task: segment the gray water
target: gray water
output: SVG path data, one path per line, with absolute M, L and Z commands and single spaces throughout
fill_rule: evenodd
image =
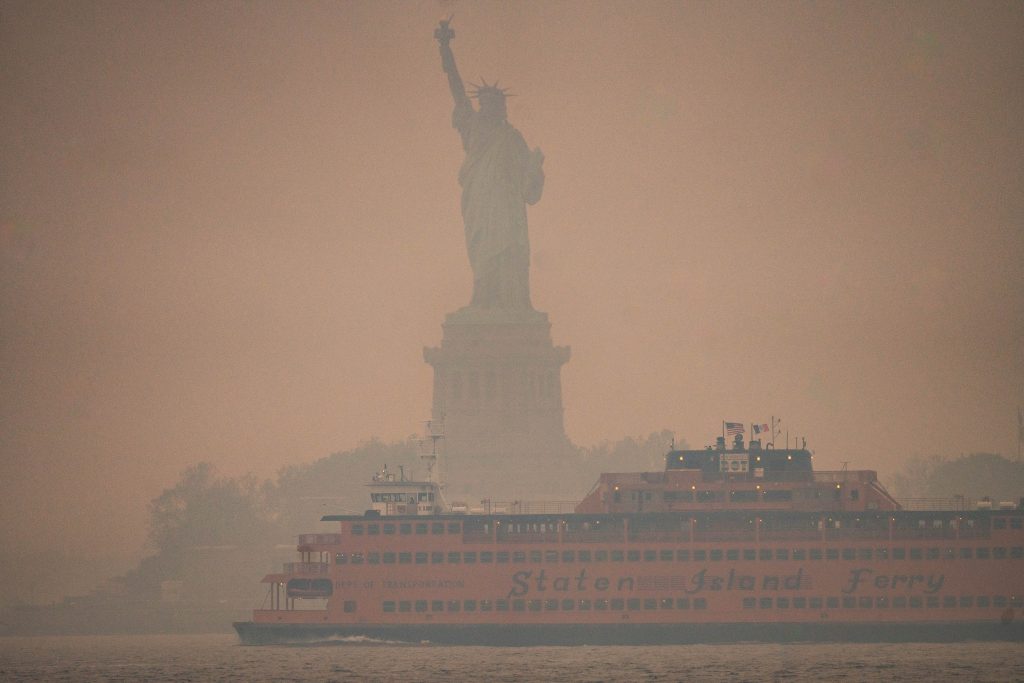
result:
M 315 646 L 241 646 L 234 635 L 219 634 L 198 636 L 101 636 L 0 638 L 0 681 L 383 681 L 460 683 L 464 681 L 864 681 L 1024 681 L 1024 646 L 1018 643 L 901 644 L 757 644 L 627 647 L 554 647 L 526 648 L 453 647 L 342 642 Z

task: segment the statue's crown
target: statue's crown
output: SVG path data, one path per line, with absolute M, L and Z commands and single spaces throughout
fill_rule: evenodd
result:
M 471 84 L 472 89 L 469 94 L 471 98 L 482 99 L 497 97 L 503 98 L 511 96 L 514 96 L 505 89 L 498 86 L 498 82 L 491 84 L 487 84 L 485 80 L 481 78 L 481 85 Z

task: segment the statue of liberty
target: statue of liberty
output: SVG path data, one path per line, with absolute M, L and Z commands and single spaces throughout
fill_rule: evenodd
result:
M 465 157 L 459 173 L 462 196 L 461 207 L 464 224 L 466 245 L 474 277 L 472 304 L 474 308 L 532 310 L 529 289 L 529 270 L 530 254 L 527 226 L 526 204 L 533 205 L 540 199 L 544 185 L 543 156 L 539 148 L 530 150 L 522 136 L 507 120 L 505 90 L 483 81 L 467 96 L 449 44 L 454 35 L 446 19 L 435 32 L 454 102 L 453 125 L 461 136 Z M 478 100 L 479 110 L 473 108 L 470 96 Z

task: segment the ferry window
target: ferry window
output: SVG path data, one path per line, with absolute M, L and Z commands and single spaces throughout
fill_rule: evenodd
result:
M 384 564 L 394 564 L 396 560 L 396 554 L 393 552 L 384 552 L 382 555 L 382 560 Z
M 532 612 L 540 611 L 541 607 L 541 601 L 538 599 L 533 599 L 528 601 L 527 606 L 528 610 Z
M 839 609 L 839 597 L 828 597 L 826 600 L 826 605 L 828 609 Z
M 794 549 L 792 552 L 792 559 L 796 561 L 802 561 L 806 560 L 806 551 L 803 549 Z
M 407 535 L 412 534 L 412 525 L 408 523 L 401 523 L 399 527 L 400 534 Z
M 640 561 L 641 558 L 641 554 L 639 550 L 629 550 L 627 553 L 627 559 L 630 561 Z
M 415 604 L 414 608 L 416 612 L 426 612 L 428 607 L 428 601 L 424 600 L 417 600 Z
M 843 608 L 854 608 L 856 605 L 856 599 L 851 596 L 847 596 L 842 598 L 842 604 Z
M 782 502 L 791 501 L 794 493 L 790 490 L 768 490 L 763 493 L 763 498 L 765 502 Z
M 993 529 L 1006 529 L 1006 518 L 995 518 L 993 521 Z
M 689 598 L 676 598 L 676 608 L 686 610 L 690 609 L 690 602 Z
M 622 611 L 625 606 L 624 600 L 620 598 L 614 598 L 610 600 L 610 610 Z
M 559 555 L 558 551 L 553 550 L 549 550 L 544 552 L 544 561 L 548 563 L 557 563 L 559 560 Z
M 707 609 L 707 599 L 698 597 L 694 599 L 693 604 L 694 609 Z
M 976 549 L 976 559 L 989 559 L 990 555 L 989 548 L 985 547 L 980 547 Z
M 1021 529 L 1023 525 L 1021 518 L 1012 518 L 1010 521 L 1010 525 L 1012 529 Z
M 910 559 L 914 560 L 916 559 L 918 560 L 923 558 L 923 552 L 921 548 L 910 548 Z
M 395 532 L 395 524 L 383 524 L 383 533 L 386 535 L 393 535 Z
M 703 503 L 713 502 L 716 498 L 714 491 L 697 491 L 697 501 Z
M 349 600 L 343 602 L 343 611 L 347 613 L 351 613 L 356 611 L 356 602 Z
M 850 496 L 851 500 L 855 501 L 859 500 L 859 490 L 857 489 L 851 489 L 850 492 Z
M 710 559 L 713 561 L 721 561 L 723 558 L 723 551 L 719 549 L 713 549 L 710 553 Z
M 822 609 L 822 597 L 811 597 L 808 602 L 809 608 L 812 609 Z
M 693 550 L 693 557 L 694 561 L 701 562 L 706 561 L 707 555 L 706 550 Z
M 973 596 L 961 596 L 959 599 L 959 606 L 962 608 L 971 608 L 973 605 Z
M 919 608 L 923 607 L 923 599 L 919 596 L 911 596 L 909 599 L 909 606 L 912 608 Z
M 856 559 L 856 551 L 852 548 L 843 548 L 842 551 L 842 556 L 843 560 L 852 560 Z
M 512 557 L 514 563 L 524 563 L 526 560 L 526 555 L 525 551 L 514 551 Z
M 347 558 L 345 553 L 335 553 L 335 564 L 347 564 Z
M 948 547 L 943 550 L 943 558 L 949 560 L 955 559 L 956 555 L 955 548 Z
M 806 597 L 795 597 L 792 599 L 794 608 L 802 609 L 806 607 Z
M 838 560 L 838 549 L 834 548 L 827 548 L 826 551 L 826 560 Z
M 786 597 L 780 597 L 776 599 L 776 607 L 780 609 L 788 609 L 790 605 L 790 599 Z
M 435 522 L 431 524 L 431 533 L 435 535 L 439 535 L 444 533 L 444 522 Z
M 822 560 L 822 553 L 821 549 L 817 548 L 812 548 L 809 552 L 810 560 Z
M 411 612 L 411 601 L 399 601 L 399 612 Z
M 626 604 L 626 608 L 633 611 L 641 609 L 641 599 L 637 598 L 629 598 Z
M 353 553 L 351 559 L 352 564 L 362 564 L 364 561 L 364 557 L 362 553 Z
M 543 556 L 542 552 L 538 550 L 533 550 L 535 551 L 530 551 L 530 562 L 534 563 L 538 563 L 542 562 Z
M 660 561 L 673 561 L 675 554 L 673 550 L 669 549 L 670 550 L 661 550 L 659 555 Z
M 956 597 L 951 595 L 943 597 L 943 608 L 956 608 Z
M 418 535 L 423 535 L 427 534 L 428 530 L 428 525 L 425 523 L 417 523 L 415 529 L 415 533 Z
M 595 599 L 594 602 L 594 608 L 597 610 L 608 610 L 609 601 L 606 599 Z
M 731 561 L 735 561 L 739 560 L 739 549 L 727 549 L 726 556 L 727 560 Z
M 396 603 L 393 601 L 383 601 L 383 612 L 395 612 L 396 607 Z
M 756 604 L 755 598 L 751 597 L 744 597 L 742 603 L 743 609 L 751 609 L 755 608 Z
M 474 600 L 466 600 L 464 603 L 463 608 L 465 612 L 475 612 L 477 607 L 477 602 Z
M 443 552 L 436 551 L 431 553 L 431 564 L 439 564 L 444 562 L 444 556 Z
M 488 612 L 492 611 L 493 606 L 492 601 L 488 600 L 481 600 L 479 604 L 480 608 L 480 611 L 484 612 Z
M 619 550 L 612 550 L 611 553 L 611 560 L 614 561 L 620 562 L 624 560 L 624 555 L 623 551 Z
M 739 490 L 730 492 L 730 501 L 737 503 L 750 503 L 757 502 L 758 498 L 758 491 L 754 490 Z
M 872 548 L 860 548 L 857 552 L 857 559 L 861 561 L 871 561 L 872 557 Z
M 907 604 L 907 596 L 895 596 L 892 603 L 894 608 L 899 609 L 906 608 Z
M 875 557 L 880 560 L 884 560 L 888 559 L 888 548 L 875 548 Z
M 363 524 L 353 524 L 351 530 L 352 535 L 363 535 L 364 529 Z
M 408 564 L 412 563 L 412 552 L 399 552 L 399 563 L 404 564 Z
M 455 564 L 460 563 L 461 559 L 461 553 L 457 552 L 449 552 L 447 556 L 447 562 L 451 564 Z
M 939 548 L 933 547 L 928 548 L 926 554 L 928 560 L 934 560 L 939 559 L 940 553 Z
M 759 599 L 759 607 L 762 609 L 771 609 L 773 605 L 773 600 L 769 597 L 763 597 Z
M 575 600 L 571 599 L 563 599 L 561 602 L 561 609 L 564 611 L 570 611 L 574 610 L 575 606 Z
M 457 534 L 461 533 L 461 525 L 457 521 L 452 523 L 448 523 L 447 528 L 447 532 L 450 534 Z
M 559 606 L 559 601 L 556 599 L 548 599 L 544 601 L 544 609 L 547 611 L 554 611 L 558 610 Z
M 1006 559 L 1007 555 L 1007 551 L 1005 547 L 997 547 L 993 549 L 993 559 Z
M 519 612 L 525 611 L 525 604 L 526 606 L 525 600 L 520 599 L 512 600 L 512 610 Z
M 581 562 L 591 562 L 591 551 L 587 550 L 582 550 L 578 552 L 578 560 Z
M 689 561 L 690 557 L 690 552 L 686 549 L 679 549 L 676 553 L 676 557 L 677 561 Z
M 595 561 L 603 562 L 608 560 L 608 551 L 604 550 L 598 550 L 594 552 Z
M 466 552 L 463 556 L 463 562 L 468 564 L 472 564 L 476 563 L 477 556 L 475 552 Z
M 508 611 L 509 607 L 508 601 L 504 599 L 499 599 L 495 601 L 495 605 L 496 611 Z
M 790 554 L 788 549 L 776 549 L 775 554 L 775 560 L 789 560 L 789 554 Z
M 1010 606 L 1015 608 L 1019 608 L 1024 607 L 1024 597 L 1018 596 L 1011 596 L 1010 601 Z
M 1014 559 L 1019 559 L 1024 557 L 1024 547 L 1018 546 L 1010 548 L 1010 557 Z
M 494 558 L 494 553 L 490 551 L 484 551 L 480 553 L 480 563 L 492 563 Z
M 938 596 L 927 596 L 926 603 L 928 608 L 938 608 L 940 604 Z
M 578 602 L 578 606 L 580 610 L 591 610 L 591 601 L 588 599 L 580 599 Z
M 759 555 L 761 561 L 770 561 L 772 558 L 772 551 L 769 549 L 761 549 Z M 745 559 L 755 559 L 752 557 L 745 557 Z M 753 552 L 751 550 L 751 555 Z
M 657 552 L 654 550 L 643 550 L 643 561 L 655 561 L 657 558 Z
M 460 611 L 461 603 L 457 600 L 449 600 L 447 603 L 447 611 L 450 612 L 456 613 Z
M 1007 598 L 1004 596 L 993 596 L 992 601 L 992 606 L 996 608 L 1005 608 L 1007 605 Z
M 663 609 L 672 609 L 674 606 L 674 602 L 673 598 L 662 598 L 660 601 L 660 607 Z
M 989 598 L 986 596 L 977 596 L 976 603 L 977 607 L 981 608 L 985 608 L 989 607 Z
M 875 606 L 878 608 L 888 608 L 888 598 L 884 596 L 878 596 L 875 601 Z
M 905 559 L 906 555 L 906 549 L 901 547 L 897 547 L 892 549 L 893 559 L 897 560 L 901 560 Z
M 621 493 L 618 489 L 613 492 L 613 502 L 617 503 L 621 502 Z
M 379 535 L 380 529 L 379 524 L 367 524 L 367 531 L 368 535 Z
M 441 600 L 431 600 L 431 611 L 436 612 L 443 611 L 444 607 L 444 602 Z
M 376 552 L 370 552 L 367 556 L 367 560 L 368 564 L 375 565 L 380 564 L 380 553 Z
M 574 562 L 575 558 L 575 552 L 571 550 L 561 552 L 561 561 L 564 563 L 570 563 Z
M 860 608 L 871 608 L 873 605 L 873 601 L 871 597 L 864 596 L 864 597 L 859 598 L 858 603 Z

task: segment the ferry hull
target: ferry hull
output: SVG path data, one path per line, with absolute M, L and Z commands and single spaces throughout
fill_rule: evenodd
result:
M 979 640 L 1024 642 L 1024 621 L 1005 623 L 999 621 L 900 623 L 730 623 L 708 624 L 561 624 L 381 625 L 279 624 L 235 621 L 234 626 L 243 644 L 250 645 L 281 644 L 310 644 L 326 642 L 389 643 L 498 646 L 647 645 L 750 642 L 952 642 Z

